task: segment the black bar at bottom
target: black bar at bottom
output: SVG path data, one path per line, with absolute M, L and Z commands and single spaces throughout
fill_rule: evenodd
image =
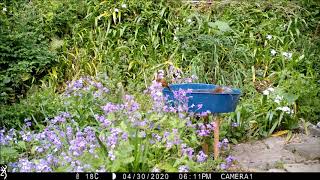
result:
M 232 172 L 212 173 L 208 172 L 198 173 L 144 173 L 98 173 L 92 172 L 82 173 L 84 172 L 78 173 L 75 172 L 71 173 L 13 173 L 9 172 L 5 175 L 7 175 L 6 180 L 20 179 L 45 180 L 52 180 L 50 179 L 58 180 L 62 179 L 79 180 L 142 180 L 146 179 L 159 180 L 231 180 L 240 180 L 244 179 L 253 180 L 257 179 L 258 180 L 269 179 L 267 180 L 282 179 L 296 179 L 294 178 L 302 179 L 315 180 L 319 178 L 320 172 L 310 173 L 274 173 L 240 172 Z M 0 176 L 0 180 L 4 179 L 4 176 Z

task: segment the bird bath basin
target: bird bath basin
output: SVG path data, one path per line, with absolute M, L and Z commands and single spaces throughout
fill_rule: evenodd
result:
M 228 88 L 227 91 L 215 93 L 215 89 L 219 87 L 219 86 L 212 84 L 191 83 L 189 84 L 170 84 L 170 91 L 168 88 L 164 88 L 163 91 L 164 96 L 167 97 L 167 103 L 172 106 L 174 106 L 175 99 L 173 91 L 177 91 L 180 89 L 186 90 L 190 89 L 192 90 L 185 95 L 189 97 L 188 102 L 188 111 L 196 113 L 209 112 L 215 115 L 215 122 L 216 126 L 214 132 L 214 158 L 217 159 L 219 154 L 219 150 L 218 146 L 219 140 L 219 129 L 220 121 L 217 113 L 226 113 L 235 111 L 241 93 L 240 89 L 234 88 Z M 208 155 L 208 148 L 204 148 L 206 153 Z M 203 106 L 200 108 L 197 106 L 201 104 Z M 204 118 L 208 119 L 208 116 Z M 206 147 L 208 146 L 205 142 Z
M 193 112 L 198 113 L 210 111 L 212 113 L 225 113 L 230 112 L 234 112 L 239 99 L 241 91 L 239 89 L 233 88 L 228 92 L 222 93 L 214 93 L 213 90 L 218 86 L 211 84 L 205 84 L 191 83 L 189 84 L 174 84 L 170 85 L 171 91 L 167 88 L 164 88 L 163 91 L 164 96 L 166 97 L 169 104 L 173 105 L 175 100 L 174 95 L 172 91 L 177 91 L 180 89 L 186 90 L 191 88 L 192 92 L 191 93 L 187 93 L 187 97 L 190 97 L 188 102 L 189 112 Z M 202 104 L 202 108 L 198 108 L 197 104 Z

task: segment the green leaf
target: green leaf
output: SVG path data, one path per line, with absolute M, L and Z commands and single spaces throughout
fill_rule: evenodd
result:
M 23 150 L 26 150 L 26 143 L 23 141 L 18 141 L 17 145 L 19 145 L 17 146 Z
M 232 31 L 232 30 L 228 24 L 227 22 L 221 21 L 217 21 L 213 22 L 208 22 L 208 25 L 212 28 L 217 28 L 222 32 L 227 32 Z

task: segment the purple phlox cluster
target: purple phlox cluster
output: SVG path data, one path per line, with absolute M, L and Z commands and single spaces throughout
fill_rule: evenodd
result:
M 172 129 L 172 133 L 170 133 L 166 131 L 163 136 L 164 136 L 163 138 L 166 142 L 166 148 L 168 149 L 172 148 L 173 145 L 177 145 L 181 144 L 181 140 L 178 132 L 178 129 Z
M 143 123 L 147 123 L 142 121 L 147 121 L 145 120 L 141 121 L 142 117 L 141 113 L 138 111 L 134 111 L 136 112 L 129 112 L 131 113 L 127 115 L 129 116 L 127 116 L 130 123 L 132 123 L 133 126 L 143 126 L 147 125 Z
M 33 135 L 29 130 L 28 132 L 20 131 L 19 133 L 24 141 L 28 142 L 32 141 L 33 137 Z
M 193 148 L 189 147 L 185 144 L 181 144 L 181 152 L 182 156 L 187 155 L 191 161 L 192 157 L 193 159 L 193 155 L 194 151 Z
M 198 130 L 196 131 L 198 135 L 198 136 L 203 137 L 209 136 L 214 130 L 215 128 L 215 122 L 212 122 L 208 124 L 199 123 L 198 126 Z
M 35 166 L 34 163 L 25 158 L 22 158 L 17 162 L 18 166 L 18 167 L 13 169 L 14 172 L 18 172 L 16 171 L 23 172 L 30 172 L 34 171 Z
M 72 117 L 70 113 L 66 112 L 63 112 L 58 115 L 59 116 L 54 117 L 51 121 L 52 124 L 60 123 L 64 123 L 67 121 L 65 120 Z
M 162 139 L 163 138 L 159 135 L 155 133 L 152 133 L 152 137 L 157 141 L 160 142 Z
M 138 103 L 135 101 L 133 96 L 129 95 L 125 95 L 125 99 L 124 108 L 128 111 L 126 112 L 130 112 L 137 111 L 138 110 L 140 106 L 139 103 Z
M 129 133 L 125 132 L 119 128 L 111 128 L 110 131 L 111 132 L 109 136 L 108 136 L 106 140 L 107 142 L 107 147 L 111 149 L 115 149 L 115 148 L 118 143 L 118 141 L 121 135 L 121 139 L 126 140 L 128 139 L 128 134 Z
M 198 113 L 195 115 L 202 117 L 208 116 L 208 115 L 212 113 L 208 110 L 200 113 Z
M 40 159 L 39 161 L 35 161 L 34 165 L 35 164 L 34 168 L 35 166 L 35 171 L 38 172 L 51 172 L 52 170 L 51 166 L 50 168 L 51 165 L 48 161 L 44 159 Z
M 74 161 L 72 161 L 71 164 L 72 170 L 70 171 L 77 172 L 83 172 L 84 171 L 84 167 L 83 167 L 81 162 L 78 160 Z
M 190 119 L 187 119 L 186 122 L 186 126 L 190 128 L 195 128 L 196 126 L 196 125 L 195 123 L 194 125 Z
M 104 85 L 100 82 L 95 81 L 92 77 L 87 76 L 83 77 L 82 77 L 75 81 L 70 83 L 69 81 L 65 92 L 65 93 L 67 96 L 71 96 L 71 94 L 77 96 L 82 96 L 82 93 L 78 91 L 82 90 L 85 91 L 90 91 L 88 90 L 93 89 L 95 90 L 94 95 L 95 97 L 99 97 L 104 93 L 108 93 L 109 91 L 109 89 L 103 86 Z
M 175 100 L 175 106 L 177 111 L 180 112 L 188 112 L 189 107 L 188 106 L 188 102 L 191 97 L 192 99 L 192 96 L 188 96 L 188 93 L 190 93 L 193 91 L 190 89 L 185 90 L 180 88 L 178 91 L 173 91 L 173 93 Z
M 209 155 L 207 155 L 202 151 L 200 151 L 197 155 L 197 162 L 201 163 L 207 160 L 208 156 Z
M 239 123 L 235 122 L 234 122 L 230 125 L 233 127 L 238 127 L 239 125 Z
M 8 131 L 6 135 L 5 134 L 5 128 L 4 128 L 0 130 L 0 145 L 7 145 L 11 142 L 16 143 L 17 139 L 17 136 L 15 128 L 14 130 L 13 128 Z M 25 133 L 22 131 L 19 132 L 20 135 L 24 135 L 25 139 L 28 139 L 30 142 L 32 137 L 31 134 L 27 134 L 26 136 Z
M 44 133 L 46 137 L 46 140 L 50 142 L 53 146 L 55 152 L 56 151 L 62 148 L 62 141 L 59 136 L 60 131 L 61 132 L 57 127 L 51 126 L 53 127 L 48 127 L 44 129 Z
M 123 131 L 121 138 L 126 141 L 128 140 L 128 133 L 124 132 Z
M 52 170 L 51 166 L 53 165 L 45 159 L 38 159 L 31 161 L 25 158 L 21 158 L 14 166 L 13 168 L 13 172 L 47 172 L 51 172 Z
M 160 112 L 162 111 L 165 101 L 165 99 L 163 95 L 162 90 L 163 88 L 161 83 L 154 80 L 150 86 L 149 85 L 148 92 L 149 92 L 152 99 L 153 105 L 152 107 L 153 111 Z
M 173 107 L 168 105 L 164 105 L 163 107 L 163 111 L 166 112 L 176 113 L 178 111 Z
M 96 147 L 97 141 L 95 137 L 95 133 L 93 129 L 94 128 L 87 126 L 89 127 L 84 128 L 83 132 L 80 131 L 76 132 L 76 136 L 70 142 L 69 151 L 72 155 L 77 157 L 81 155 L 86 151 L 93 153 Z
M 225 163 L 220 164 L 220 168 L 224 170 L 227 169 L 232 166 L 232 165 L 235 160 L 235 158 L 229 155 L 225 160 Z
M 66 137 L 69 139 L 67 140 L 71 140 L 73 137 L 73 131 L 72 127 L 68 125 L 66 128 Z
M 25 119 L 24 120 L 25 124 L 27 127 L 31 127 L 32 123 L 31 124 L 31 119 L 27 118 Z
M 220 148 L 227 149 L 229 146 L 229 142 L 227 138 L 224 138 L 220 143 L 219 141 L 218 147 Z
M 103 127 L 106 127 L 104 128 L 109 127 L 110 127 L 112 123 L 112 122 L 107 119 L 102 115 L 95 115 L 95 119 L 101 123 Z
M 108 103 L 104 106 L 102 106 L 102 108 L 105 114 L 106 114 L 119 111 L 122 110 L 122 106 L 117 104 L 115 104 L 108 102 L 110 103 Z
M 178 172 L 189 172 L 189 167 L 187 165 L 183 165 L 178 168 Z
M 179 137 L 178 129 L 172 129 L 173 135 L 173 143 L 177 145 L 181 144 L 180 135 Z
M 191 97 L 192 96 L 187 96 L 188 93 L 192 93 L 192 89 L 182 89 L 180 88 L 179 90 L 175 91 L 173 91 L 174 98 L 178 101 L 182 103 L 188 102 L 188 101 Z

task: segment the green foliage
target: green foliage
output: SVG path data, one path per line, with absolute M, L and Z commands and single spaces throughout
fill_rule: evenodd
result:
M 39 20 L 39 15 L 37 15 L 32 6 L 26 6 L 17 2 L 7 3 L 1 4 L 1 9 L 6 6 L 7 10 L 0 13 L 0 23 L 1 27 L 0 32 L 0 89 L 1 93 L 0 98 L 1 104 L 10 103 L 17 101 L 17 98 L 25 95 L 27 91 L 33 83 L 37 83 L 41 78 L 47 74 L 47 70 L 51 67 L 56 60 L 57 57 L 55 53 L 49 50 L 48 41 L 41 29 L 41 24 Z
M 121 1 L 77 0 L 39 0 L 31 1 L 17 0 L 0 3 L 0 8 L 7 7 L 7 12 L 1 11 L 0 48 L 0 79 L 1 103 L 15 102 L 20 95 L 25 95 L 29 88 L 41 82 L 43 88 L 29 93 L 28 97 L 13 105 L 1 105 L 1 125 L 16 126 L 26 118 L 33 118 L 40 122 L 46 118 L 54 116 L 57 112 L 66 110 L 64 103 L 57 95 L 65 90 L 65 82 L 77 79 L 82 75 L 109 76 L 108 85 L 118 97 L 121 93 L 118 88 L 136 95 L 141 102 L 145 102 L 145 97 L 140 93 L 148 86 L 154 72 L 159 69 L 167 70 L 170 65 L 180 68 L 188 75 L 197 75 L 200 82 L 228 85 L 240 88 L 243 94 L 236 112 L 224 116 L 225 120 L 222 130 L 222 137 L 232 138 L 234 142 L 251 137 L 265 137 L 280 129 L 295 128 L 300 117 L 313 122 L 319 121 L 319 95 L 320 47 L 319 2 L 310 0 L 300 1 L 216 1 L 210 6 L 203 4 L 196 6 L 180 1 Z M 89 109 L 94 106 L 103 104 L 103 100 L 96 100 L 92 94 L 85 94 L 80 100 L 72 97 L 67 101 L 72 101 L 67 110 L 76 114 L 83 125 L 90 123 L 92 119 Z M 273 95 L 263 96 L 254 83 L 269 80 L 269 85 L 277 90 Z M 295 111 L 293 115 L 284 114 L 276 108 L 287 106 Z M 278 95 L 285 99 L 282 104 L 275 103 L 274 98 Z M 292 58 L 288 59 L 283 56 L 282 52 L 292 52 Z M 236 128 L 229 127 L 235 121 L 241 125 Z M 109 97 L 113 103 L 121 100 Z M 276 50 L 276 55 L 270 54 L 271 50 Z M 272 39 L 267 39 L 267 35 L 272 35 Z M 148 107 L 148 102 L 142 105 Z

